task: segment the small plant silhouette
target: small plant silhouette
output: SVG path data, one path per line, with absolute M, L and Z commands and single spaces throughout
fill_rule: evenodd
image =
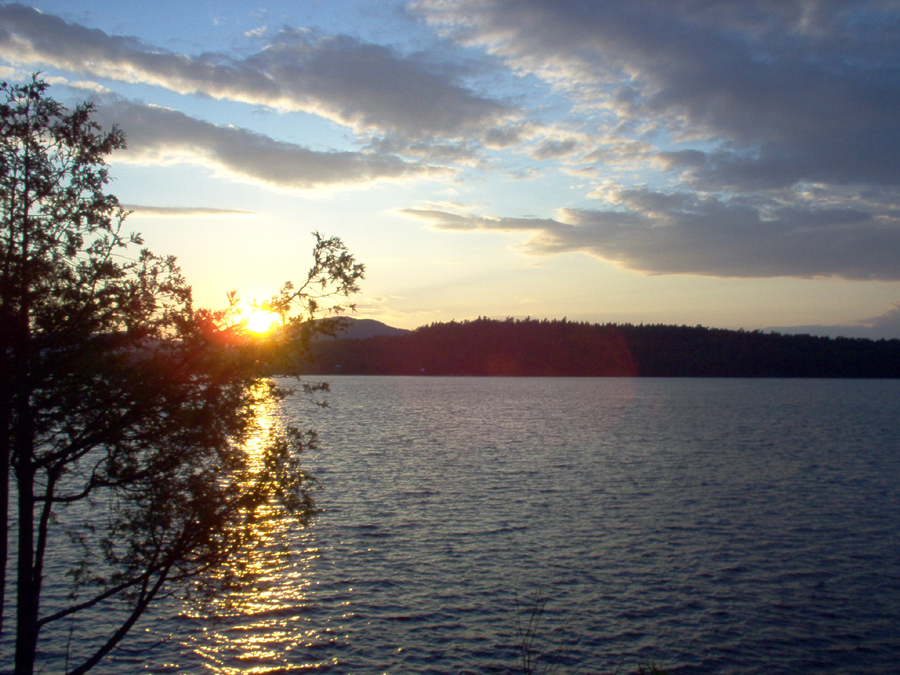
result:
M 565 620 L 554 627 L 549 625 L 545 615 L 552 596 L 538 587 L 530 600 L 523 600 L 517 591 L 515 598 L 515 616 L 517 659 L 517 671 L 525 675 L 555 675 L 561 672 L 578 644 L 577 640 L 567 630 L 580 614 L 586 600 L 567 616 Z M 668 675 L 668 671 L 664 670 L 651 661 L 638 664 L 638 669 L 634 675 Z M 591 663 L 582 663 L 573 666 L 565 671 L 574 675 L 589 667 Z M 612 675 L 619 675 L 618 667 Z
M 551 596 L 538 588 L 529 602 L 522 602 L 517 591 L 515 599 L 515 618 L 519 671 L 525 675 L 555 675 L 577 645 L 577 641 L 568 641 L 565 632 L 575 618 L 579 615 L 581 607 L 575 612 L 571 613 L 565 621 L 554 627 L 550 628 L 545 620 L 545 613 Z

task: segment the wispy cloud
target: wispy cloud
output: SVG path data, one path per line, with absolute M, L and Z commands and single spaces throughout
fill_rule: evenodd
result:
M 242 210 L 201 207 L 171 207 L 151 206 L 132 204 L 122 204 L 123 208 L 131 213 L 131 218 L 144 217 L 179 217 L 212 216 L 218 217 L 227 216 L 245 217 L 256 215 L 254 212 Z

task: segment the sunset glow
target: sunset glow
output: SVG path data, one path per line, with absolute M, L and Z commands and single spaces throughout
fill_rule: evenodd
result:
M 302 277 L 297 255 L 308 249 L 312 230 L 341 238 L 367 271 L 356 315 L 403 329 L 479 316 L 707 326 L 879 338 L 900 337 L 900 136 L 896 122 L 900 115 L 900 8 L 889 2 L 807 0 L 690 2 L 639 0 L 582 3 L 553 0 L 341 0 L 337 2 L 171 3 L 156 13 L 137 0 L 33 0 L 0 4 L 0 66 L 4 80 L 27 81 L 38 70 L 52 85 L 52 96 L 69 106 L 89 98 L 104 129 L 119 125 L 128 144 L 109 158 L 114 193 L 132 214 L 126 227 L 142 234 L 152 252 L 176 255 L 199 306 L 217 308 L 231 288 L 244 298 L 270 297 L 284 282 Z M 263 333 L 271 322 L 254 318 L 248 329 Z
M 270 331 L 279 322 L 280 318 L 277 313 L 256 309 L 250 311 L 246 319 L 246 329 L 251 332 L 257 334 L 264 334 Z

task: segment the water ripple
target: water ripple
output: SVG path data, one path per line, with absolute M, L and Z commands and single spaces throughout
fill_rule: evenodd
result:
M 518 628 L 536 602 L 546 601 L 535 645 L 557 654 L 561 672 L 628 673 L 649 659 L 678 674 L 871 674 L 895 671 L 900 637 L 900 383 L 877 381 L 525 379 L 335 377 L 330 409 L 320 411 L 289 400 L 283 414 L 320 429 L 324 447 L 312 460 L 326 488 L 318 497 L 323 512 L 310 531 L 280 524 L 272 548 L 259 553 L 264 576 L 217 624 L 181 616 L 179 638 L 149 651 L 142 664 L 147 672 L 220 673 L 517 673 Z M 176 620 L 162 611 L 154 618 L 147 640 L 174 631 Z M 130 672 L 135 661 L 121 654 L 105 672 Z

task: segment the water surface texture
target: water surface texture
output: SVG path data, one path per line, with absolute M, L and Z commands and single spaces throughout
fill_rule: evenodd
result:
M 286 402 L 282 415 L 320 430 L 323 448 L 309 458 L 325 487 L 317 496 L 323 512 L 306 532 L 275 521 L 254 561 L 264 576 L 211 625 L 173 607 L 145 624 L 150 629 L 105 667 L 112 673 L 140 662 L 149 672 L 515 673 L 521 628 L 535 599 L 547 598 L 533 647 L 559 649 L 560 672 L 625 673 L 650 660 L 674 673 L 882 673 L 896 670 L 900 641 L 900 381 L 334 377 L 328 409 L 315 409 L 298 399 Z M 145 653 L 139 647 L 178 628 L 178 636 Z

